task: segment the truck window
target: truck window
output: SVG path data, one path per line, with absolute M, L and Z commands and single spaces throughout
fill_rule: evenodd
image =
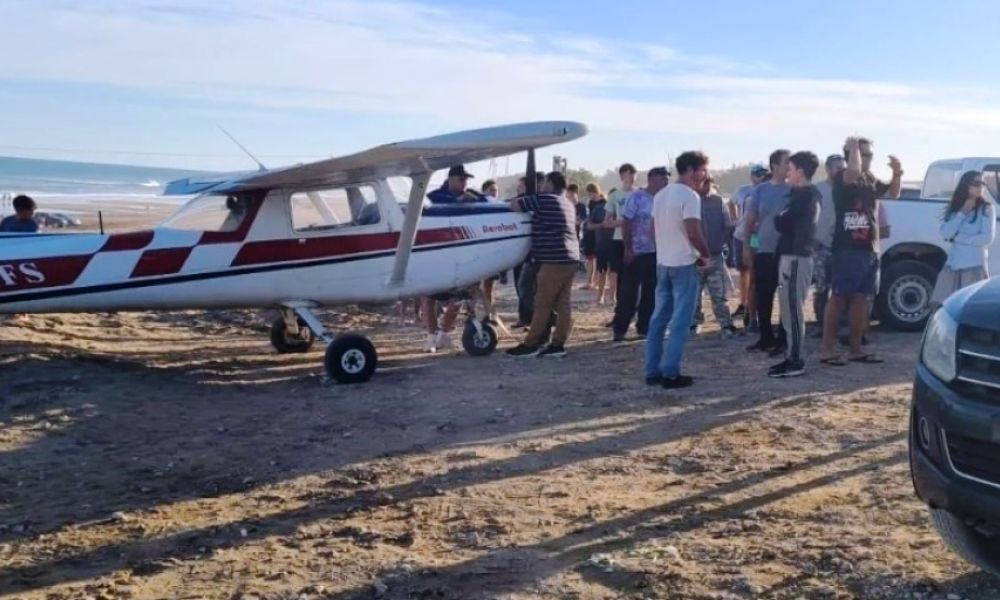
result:
M 988 165 L 983 171 L 983 179 L 986 185 L 986 189 L 994 202 L 1000 201 L 1000 165 Z
M 923 193 L 926 198 L 945 199 L 949 199 L 954 191 L 962 174 L 960 163 L 940 163 L 942 164 L 932 165 L 928 170 L 925 179 Z

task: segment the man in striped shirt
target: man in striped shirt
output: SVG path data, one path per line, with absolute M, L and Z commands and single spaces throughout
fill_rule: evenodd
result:
M 532 212 L 532 229 L 531 252 L 534 262 L 538 264 L 537 282 L 532 320 L 528 334 L 523 343 L 507 352 L 510 357 L 521 358 L 538 356 L 547 357 L 562 357 L 566 354 L 564 346 L 571 330 L 571 294 L 574 278 L 579 266 L 580 257 L 578 240 L 576 234 L 576 209 L 572 202 L 565 197 L 566 181 L 562 173 L 553 171 L 546 176 L 539 195 L 522 196 L 513 200 L 511 206 L 515 212 Z M 552 310 L 557 314 L 555 329 L 549 345 L 542 350 L 541 345 Z

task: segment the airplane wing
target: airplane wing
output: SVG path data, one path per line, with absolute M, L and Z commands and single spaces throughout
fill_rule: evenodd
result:
M 215 177 L 191 178 L 168 183 L 163 195 L 188 195 L 211 190 L 226 193 L 290 186 L 301 187 L 342 186 L 384 177 L 412 176 L 448 168 L 457 164 L 471 163 L 571 141 L 586 135 L 588 129 L 582 123 L 557 121 L 516 124 L 461 132 L 379 146 L 359 153 L 285 168 Z

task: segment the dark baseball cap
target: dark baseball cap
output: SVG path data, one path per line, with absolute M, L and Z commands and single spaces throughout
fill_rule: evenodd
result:
M 655 167 L 650 169 L 647 174 L 647 177 L 652 176 L 661 176 L 667 178 L 670 176 L 669 170 L 665 167 L 659 166 L 661 167 Z
M 751 175 L 758 177 L 763 177 L 769 173 L 768 169 L 762 165 L 754 165 L 751 169 Z
M 448 172 L 448 177 L 459 176 L 465 178 L 474 178 L 474 175 L 473 175 L 464 170 L 464 165 L 458 165 L 450 168 Z

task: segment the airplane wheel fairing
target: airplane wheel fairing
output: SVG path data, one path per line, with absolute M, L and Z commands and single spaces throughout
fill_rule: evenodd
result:
M 299 327 L 299 336 L 292 336 L 288 334 L 286 324 L 283 318 L 279 318 L 273 322 L 270 333 L 270 338 L 272 345 L 279 354 L 304 353 L 308 352 L 311 348 L 315 340 L 313 333 L 302 319 L 298 319 Z
M 481 322 L 481 331 L 476 328 L 471 319 L 466 322 L 463 332 L 462 339 L 463 347 L 468 354 L 472 356 L 486 356 L 492 354 L 495 350 L 498 344 L 498 336 L 496 328 L 490 322 Z
M 364 336 L 353 334 L 346 334 L 337 337 L 327 348 L 325 358 L 325 367 L 328 375 L 337 382 L 343 384 L 353 384 L 367 382 L 374 374 L 377 364 L 377 355 L 374 345 Z

